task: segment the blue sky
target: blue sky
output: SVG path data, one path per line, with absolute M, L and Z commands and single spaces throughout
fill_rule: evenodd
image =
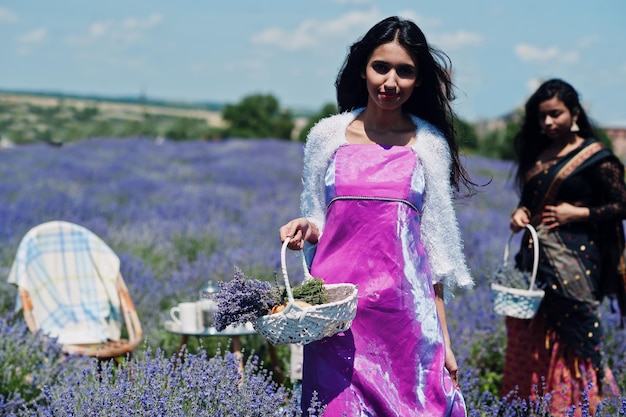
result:
M 471 121 L 501 116 L 524 102 L 540 80 L 555 77 L 563 78 L 578 89 L 591 117 L 602 126 L 626 127 L 626 1 L 538 0 L 511 1 L 465 0 L 328 0 L 300 1 L 294 0 L 168 1 L 0 0 L 0 89 L 21 89 L 110 96 L 138 96 L 143 93 L 149 98 L 188 101 L 236 102 L 247 95 L 259 93 L 274 95 L 283 107 L 317 110 L 325 103 L 334 101 L 334 80 L 349 45 L 360 37 L 371 25 L 392 14 L 413 19 L 424 31 L 429 41 L 447 53 L 451 58 L 458 97 L 454 105 L 459 115 Z

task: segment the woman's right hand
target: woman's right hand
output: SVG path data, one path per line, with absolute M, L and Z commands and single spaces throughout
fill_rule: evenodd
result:
M 319 236 L 319 232 L 316 226 L 305 218 L 301 216 L 301 218 L 294 219 L 279 228 L 280 239 L 283 243 L 286 239 L 290 239 L 290 243 L 286 246 L 293 250 L 302 250 L 304 246 L 305 241 L 312 243 L 317 243 Z
M 523 229 L 530 221 L 528 209 L 520 207 L 513 211 L 510 222 L 510 229 L 515 233 L 516 233 Z

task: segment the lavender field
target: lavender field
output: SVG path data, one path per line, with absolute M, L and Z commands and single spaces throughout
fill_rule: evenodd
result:
M 179 338 L 166 332 L 163 326 L 169 308 L 182 301 L 196 301 L 200 287 L 209 279 L 226 280 L 233 276 L 235 265 L 256 278 L 272 280 L 279 264 L 278 226 L 299 214 L 298 200 L 301 188 L 302 144 L 267 140 L 160 142 L 144 138 L 124 139 L 107 138 L 80 141 L 59 147 L 32 145 L 0 150 L 0 346 L 0 410 L 9 415 L 112 415 L 101 410 L 112 410 L 132 395 L 140 403 L 124 407 L 125 415 L 231 415 L 234 405 L 226 405 L 224 394 L 241 407 L 238 416 L 293 415 L 293 398 L 289 381 L 272 381 L 266 343 L 258 335 L 242 339 L 247 358 L 245 386 L 239 385 L 228 354 L 228 341 L 217 338 L 190 342 L 188 360 L 178 369 L 173 364 Z M 123 273 L 144 328 L 145 338 L 133 365 L 134 379 L 124 379 L 122 370 L 103 370 L 110 378 L 96 378 L 89 360 L 59 359 L 58 349 L 27 333 L 19 315 L 14 313 L 16 289 L 5 282 L 21 237 L 34 225 L 56 219 L 78 223 L 94 231 L 120 255 Z M 502 370 L 505 339 L 503 318 L 492 313 L 489 274 L 500 261 L 508 235 L 508 217 L 517 200 L 509 178 L 511 163 L 471 156 L 464 160 L 475 182 L 485 184 L 474 197 L 457 199 L 458 216 L 465 244 L 465 253 L 477 284 L 472 291 L 456 294 L 447 311 L 453 346 L 460 364 L 462 388 L 472 416 L 505 416 L 546 415 L 542 400 L 535 404 L 503 403 L 496 396 Z M 607 354 L 622 391 L 626 392 L 625 340 L 617 317 L 606 304 Z M 626 407 L 616 399 L 608 401 L 595 415 L 624 415 Z M 288 366 L 288 348 L 277 349 L 283 370 Z M 12 379 L 13 391 L 8 389 L 7 374 L 24 376 Z M 152 389 L 147 381 L 165 387 Z M 298 274 L 295 266 L 292 279 L 297 282 Z

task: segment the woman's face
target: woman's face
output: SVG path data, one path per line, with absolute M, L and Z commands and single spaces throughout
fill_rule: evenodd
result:
M 567 106 L 556 96 L 548 100 L 541 102 L 538 109 L 539 121 L 542 133 L 552 139 L 557 139 L 566 137 L 571 135 L 571 126 L 576 120 L 578 116 L 570 111 Z
M 416 64 L 403 46 L 394 41 L 379 46 L 372 52 L 362 76 L 366 81 L 368 93 L 368 106 L 374 105 L 386 110 L 393 110 L 401 107 L 410 97 L 415 87 L 419 85 L 418 69 Z

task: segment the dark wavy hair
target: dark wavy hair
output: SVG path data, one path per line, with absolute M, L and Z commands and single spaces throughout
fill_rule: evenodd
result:
M 514 147 L 518 165 L 515 177 L 515 183 L 520 193 L 523 187 L 525 174 L 535 162 L 540 153 L 550 144 L 550 139 L 542 133 L 539 118 L 539 106 L 542 102 L 558 97 L 573 115 L 578 115 L 577 122 L 580 130 L 577 134 L 584 138 L 597 137 L 595 129 L 581 105 L 577 91 L 568 83 L 560 79 L 550 79 L 539 86 L 525 104 L 525 114 L 519 131 L 514 138 Z
M 352 45 L 335 82 L 338 106 L 340 113 L 367 106 L 368 96 L 366 82 L 362 77 L 371 54 L 379 46 L 396 41 L 405 48 L 416 64 L 420 85 L 415 88 L 411 96 L 403 105 L 403 112 L 420 117 L 435 126 L 445 137 L 448 143 L 452 159 L 451 178 L 452 185 L 458 190 L 460 182 L 471 190 L 473 184 L 460 162 L 454 126 L 454 116 L 450 103 L 455 97 L 450 75 L 451 61 L 447 55 L 429 44 L 420 28 L 412 21 L 393 16 L 385 19 L 376 24 L 359 40 Z

